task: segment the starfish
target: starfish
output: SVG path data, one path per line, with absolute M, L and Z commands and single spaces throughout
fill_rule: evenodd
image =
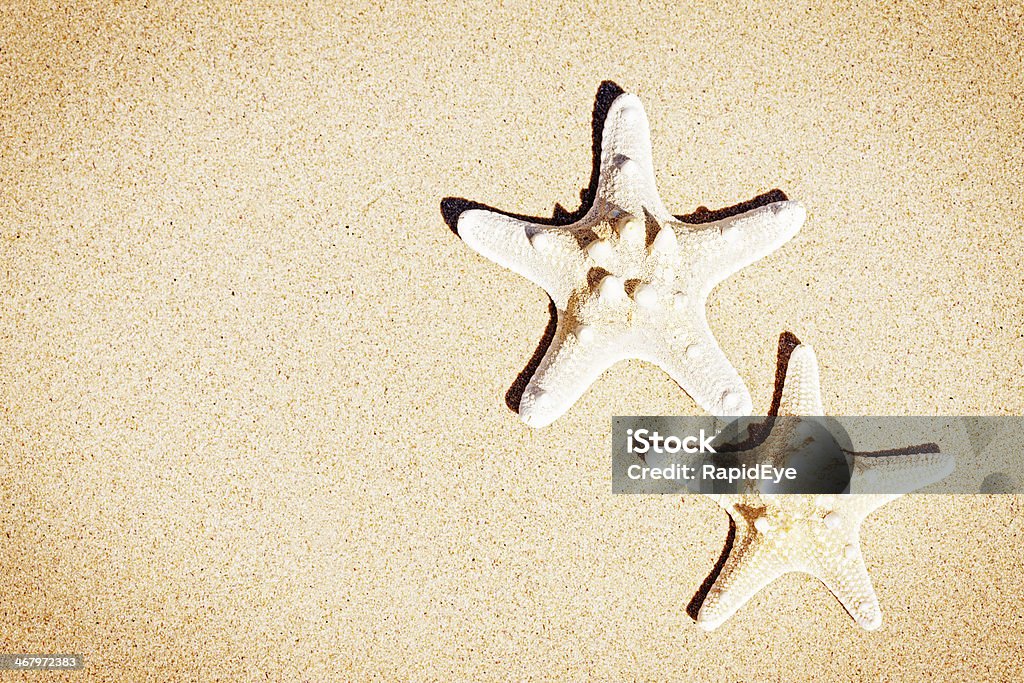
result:
M 898 455 L 872 456 L 854 453 L 850 490 L 887 491 L 883 493 L 824 494 L 817 495 L 746 493 L 714 496 L 735 523 L 736 535 L 728 559 L 708 592 L 697 617 L 698 625 L 708 631 L 718 627 L 765 586 L 788 572 L 804 572 L 820 579 L 861 627 L 870 630 L 879 628 L 883 616 L 860 550 L 859 529 L 866 516 L 904 493 L 945 478 L 953 469 L 953 459 L 930 444 L 919 449 L 901 449 Z M 823 416 L 817 360 L 811 346 L 801 345 L 792 350 L 778 411 L 779 415 Z
M 478 253 L 538 284 L 549 294 L 557 310 L 557 331 L 521 398 L 518 414 L 531 427 L 545 427 L 566 412 L 606 368 L 621 360 L 632 358 L 649 361 L 664 369 L 705 411 L 718 416 L 747 415 L 753 407 L 747 388 L 714 339 L 706 321 L 705 304 L 709 292 L 726 277 L 777 249 L 797 232 L 805 219 L 805 209 L 794 201 L 778 201 L 719 221 L 695 225 L 682 223 L 667 211 L 655 187 L 648 122 L 642 105 L 635 95 L 622 94 L 611 104 L 603 128 L 599 175 L 594 203 L 582 219 L 568 226 L 543 225 L 480 209 L 464 211 L 458 219 L 458 234 Z

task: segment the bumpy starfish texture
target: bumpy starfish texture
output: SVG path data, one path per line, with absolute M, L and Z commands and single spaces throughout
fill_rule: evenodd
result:
M 883 616 L 861 553 L 859 541 L 860 525 L 869 514 L 900 495 L 946 477 L 953 469 L 953 457 L 933 451 L 878 457 L 854 456 L 850 488 L 896 492 L 883 494 L 801 495 L 735 494 L 714 496 L 735 522 L 736 532 L 730 555 L 702 604 L 696 623 L 707 631 L 718 627 L 766 585 L 788 572 L 803 572 L 819 578 L 863 629 L 878 629 Z M 779 410 L 779 415 L 823 415 L 817 360 L 809 345 L 797 346 L 790 359 Z
M 532 427 L 545 427 L 566 412 L 604 370 L 619 360 L 634 358 L 652 362 L 666 371 L 702 408 L 715 415 L 747 415 L 752 407 L 749 391 L 716 342 L 708 326 L 704 308 L 708 294 L 723 279 L 780 247 L 799 230 L 806 211 L 795 201 L 776 202 L 718 221 L 695 225 L 681 223 L 668 212 L 656 191 L 647 116 L 638 98 L 623 93 L 611 105 L 603 129 L 599 177 L 594 204 L 578 223 L 556 227 L 528 222 L 486 210 L 468 210 L 459 217 L 458 232 L 472 249 L 543 287 L 558 309 L 555 335 L 519 404 L 520 417 Z

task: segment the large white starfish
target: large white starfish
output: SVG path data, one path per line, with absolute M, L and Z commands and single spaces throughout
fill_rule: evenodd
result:
M 767 584 L 789 572 L 805 572 L 820 579 L 864 629 L 878 629 L 883 616 L 860 550 L 859 531 L 862 521 L 872 512 L 900 495 L 945 478 L 953 469 L 952 455 L 929 451 L 877 457 L 854 456 L 850 489 L 893 492 L 884 494 L 800 495 L 735 494 L 714 496 L 735 522 L 736 533 L 729 557 L 707 595 L 698 614 L 697 624 L 708 631 L 717 628 Z M 811 346 L 797 345 L 790 358 L 778 415 L 823 415 L 817 360 Z
M 667 211 L 656 190 L 647 118 L 638 97 L 623 93 L 612 103 L 604 123 L 599 178 L 594 203 L 582 220 L 567 226 L 542 225 L 479 209 L 464 212 L 458 220 L 458 233 L 474 250 L 536 283 L 549 294 L 557 309 L 556 332 L 537 370 L 524 391 L 518 410 L 524 422 L 534 427 L 544 427 L 566 412 L 607 367 L 622 359 L 635 358 L 658 364 L 703 408 L 714 415 L 747 415 L 753 406 L 747 388 L 712 336 L 704 310 L 708 293 L 726 277 L 778 248 L 798 231 L 806 211 L 794 201 L 775 202 L 723 220 L 696 225 L 681 223 Z

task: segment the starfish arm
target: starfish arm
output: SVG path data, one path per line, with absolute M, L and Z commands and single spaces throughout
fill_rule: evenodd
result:
M 818 364 L 813 348 L 808 345 L 799 345 L 792 352 L 788 365 L 778 411 L 779 415 L 806 416 L 824 416 L 824 411 L 820 389 Z
M 576 331 L 571 329 L 563 310 L 559 310 L 556 332 L 536 371 L 525 389 L 519 405 L 519 416 L 530 426 L 536 428 L 547 426 L 566 412 L 607 368 L 625 357 L 620 341 L 614 335 L 597 330 L 594 336 L 581 340 Z
M 616 208 L 643 218 L 645 208 L 661 221 L 670 220 L 671 216 L 660 199 L 656 187 L 653 164 L 648 119 L 639 98 L 631 94 L 622 94 L 611 104 L 605 120 L 602 135 L 600 173 L 597 195 L 593 210 L 603 213 Z
M 813 572 L 833 594 L 859 625 L 866 630 L 876 630 L 881 624 L 882 616 L 878 600 L 864 562 L 858 542 L 855 537 L 849 547 L 849 555 L 845 554 L 832 558 L 829 564 Z
M 583 261 L 570 230 L 527 222 L 495 212 L 479 209 L 462 212 L 458 221 L 458 233 L 469 246 L 482 255 L 539 285 L 549 294 L 557 307 L 564 308 L 570 294 L 568 280 L 558 275 L 561 269 L 577 267 Z
M 951 474 L 956 464 L 952 454 L 939 452 L 919 452 L 884 455 L 853 454 L 853 470 L 851 478 L 851 493 L 881 493 L 895 495 L 910 493 L 942 480 Z
M 709 252 L 696 269 L 705 274 L 707 292 L 723 280 L 739 270 L 753 263 L 782 246 L 798 232 L 806 217 L 806 210 L 796 201 L 781 201 L 765 205 L 744 213 L 717 221 L 700 225 L 700 229 L 690 233 L 691 239 L 695 237 L 709 247 Z
M 697 617 L 697 625 L 708 632 L 721 625 L 763 588 L 777 578 L 790 570 L 771 546 L 758 534 L 750 529 L 744 529 L 741 536 L 740 527 L 746 523 L 741 518 L 737 523 L 737 535 L 725 565 L 704 599 Z
M 752 410 L 752 399 L 747 387 L 714 338 L 701 311 L 695 330 L 684 340 L 675 340 L 668 335 L 648 353 L 639 356 L 663 369 L 703 409 L 714 416 L 732 416 L 749 415 Z

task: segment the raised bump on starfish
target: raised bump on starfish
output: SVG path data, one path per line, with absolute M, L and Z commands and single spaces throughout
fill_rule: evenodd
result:
M 552 297 L 558 316 L 556 334 L 524 392 L 518 409 L 524 422 L 542 428 L 564 414 L 609 364 L 632 357 L 663 367 L 702 408 L 715 415 L 749 415 L 752 405 L 748 390 L 719 347 L 707 325 L 704 310 L 707 295 L 723 279 L 782 245 L 797 232 L 806 215 L 801 205 L 791 201 L 775 202 L 717 222 L 695 225 L 682 224 L 667 211 L 656 190 L 646 114 L 638 98 L 624 93 L 611 104 L 603 128 L 599 177 L 594 202 L 583 218 L 570 226 L 546 226 L 479 209 L 463 212 L 458 221 L 458 233 L 474 250 L 539 285 Z M 582 328 L 590 330 L 586 340 L 571 331 Z
M 727 561 L 704 599 L 696 621 L 705 631 L 717 628 L 765 586 L 786 573 L 799 571 L 819 578 L 861 627 L 870 630 L 880 627 L 882 617 L 878 601 L 860 551 L 859 526 L 868 515 L 900 494 L 854 494 L 835 495 L 759 494 L 734 494 L 713 496 L 735 522 L 736 534 Z M 943 479 L 953 470 L 952 456 L 931 451 L 875 457 L 853 454 L 851 490 L 855 491 L 867 471 L 886 478 L 885 489 L 878 487 L 873 490 L 898 490 L 898 482 L 909 491 Z M 810 346 L 802 345 L 795 348 L 788 363 L 779 415 L 823 414 L 816 357 Z

